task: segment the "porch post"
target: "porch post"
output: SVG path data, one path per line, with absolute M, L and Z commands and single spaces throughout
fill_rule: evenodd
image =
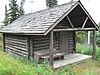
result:
M 5 47 L 5 34 L 3 32 L 3 46 L 4 52 L 6 52 Z
M 73 39 L 74 39 L 73 42 L 74 47 L 73 50 L 75 54 L 76 52 L 76 31 L 74 31 L 74 32 L 73 36 L 74 34 Z
M 93 59 L 97 58 L 96 57 L 96 30 L 93 30 Z
M 27 58 L 29 61 L 30 57 L 30 36 L 26 36 L 27 43 L 26 41 L 27 45 L 26 48 L 27 46 Z
M 53 31 L 51 31 L 50 34 L 50 51 L 49 49 L 50 57 L 50 64 L 52 67 L 53 69 Z
M 30 36 L 30 55 L 32 58 L 34 53 L 33 52 L 33 38 L 34 37 Z

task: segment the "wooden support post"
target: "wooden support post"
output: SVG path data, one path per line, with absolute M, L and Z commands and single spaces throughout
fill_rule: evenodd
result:
M 50 55 L 50 64 L 52 67 L 53 69 L 53 31 L 51 31 L 50 34 L 50 51 L 49 49 Z
M 6 52 L 5 47 L 5 34 L 3 34 L 3 46 L 4 52 Z
M 74 53 L 76 53 L 76 32 L 74 30 L 73 37 L 74 41 L 73 39 L 74 50 L 73 48 Z
M 91 34 L 90 36 L 90 31 L 88 31 L 88 45 L 90 45 L 90 38 Z
M 30 40 L 30 55 L 32 58 L 34 53 L 33 50 L 33 37 L 31 35 Z
M 30 36 L 26 36 L 27 44 L 26 48 L 27 46 L 27 58 L 29 61 L 30 57 Z
M 96 30 L 93 30 L 93 59 L 97 58 L 96 57 Z

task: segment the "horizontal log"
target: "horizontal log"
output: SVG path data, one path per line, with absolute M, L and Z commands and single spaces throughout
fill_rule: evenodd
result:
M 5 40 L 6 43 L 10 43 L 20 45 L 22 45 L 26 46 L 26 43 L 22 42 L 9 40 Z
M 50 40 L 42 40 L 40 41 L 33 41 L 34 46 L 36 44 L 38 44 L 49 43 Z M 54 40 L 54 42 L 57 42 L 57 40 Z
M 20 39 L 9 38 L 5 38 L 5 40 L 9 40 L 21 42 L 25 42 L 26 44 L 26 40 Z
M 71 48 L 73 51 L 73 47 L 68 47 L 69 51 Z
M 26 48 L 26 45 L 14 44 L 15 43 L 5 42 L 5 44 L 12 47 L 15 46 L 17 47 Z
M 9 50 L 15 52 L 19 54 L 19 53 L 22 54 L 27 55 L 27 52 L 25 52 L 18 50 L 15 49 L 10 47 L 6 47 L 8 51 Z
M 49 46 L 49 41 L 48 43 L 44 43 L 34 44 L 34 47 L 38 47 L 45 46 Z M 58 45 L 58 42 L 54 42 L 54 45 Z
M 27 50 L 24 46 L 24 48 L 16 46 L 11 45 L 7 45 L 5 46 L 11 47 L 16 49 L 21 50 L 26 52 Z
M 16 52 L 12 50 L 8 49 L 9 52 L 17 55 L 27 57 L 27 55 Z
M 50 38 L 48 37 L 38 37 L 33 39 L 35 40 L 33 41 L 37 41 L 46 40 L 50 40 Z M 54 37 L 54 39 L 57 39 L 57 37 Z
M 14 36 L 8 35 L 10 36 L 6 35 L 5 36 L 5 37 L 10 38 L 21 39 L 26 39 L 26 36 Z

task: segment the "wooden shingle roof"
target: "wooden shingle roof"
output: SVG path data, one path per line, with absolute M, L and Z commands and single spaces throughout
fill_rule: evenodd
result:
M 69 13 L 73 10 L 72 9 L 76 7 L 79 3 L 78 1 L 75 1 L 61 5 L 56 6 L 51 8 L 39 11 L 32 13 L 27 14 L 22 16 L 13 22 L 2 29 L 1 30 L 0 32 L 7 33 L 17 33 L 21 34 L 19 33 L 30 34 L 43 34 L 47 35 L 45 33 L 47 32 L 49 28 L 53 28 L 55 26 L 52 26 L 56 23 L 57 25 L 57 22 L 64 14 Z

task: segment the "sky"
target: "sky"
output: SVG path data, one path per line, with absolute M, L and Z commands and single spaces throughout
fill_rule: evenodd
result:
M 97 24 L 100 22 L 100 0 L 81 0 L 81 2 L 89 13 Z M 24 7 L 25 13 L 25 14 L 30 13 L 41 10 L 48 8 L 46 6 L 45 0 L 26 0 Z M 8 5 L 9 4 L 9 0 L 0 0 L 0 22 L 4 20 L 5 6 L 6 3 Z M 62 4 L 67 3 L 71 0 L 57 0 L 59 5 Z M 19 4 L 21 0 L 16 0 L 18 1 L 18 5 Z

